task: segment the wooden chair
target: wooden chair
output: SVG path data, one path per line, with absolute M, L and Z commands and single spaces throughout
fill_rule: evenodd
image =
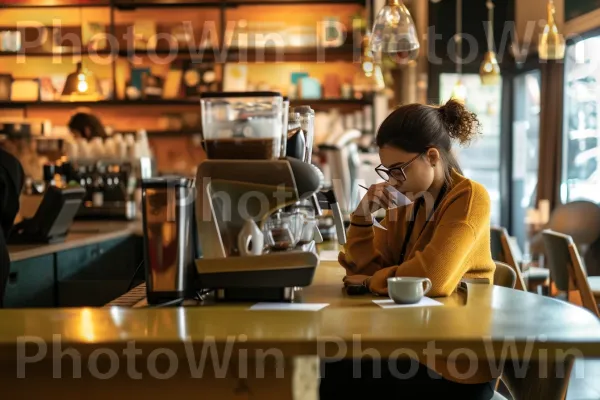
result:
M 516 275 L 516 281 L 514 289 L 526 291 L 527 286 L 523 278 L 519 265 L 519 260 L 517 260 L 511 248 L 508 234 L 506 229 L 502 227 L 492 227 L 490 233 L 492 257 L 496 262 L 504 263 L 512 268 Z
M 495 261 L 496 267 L 494 275 L 494 285 L 510 288 L 514 289 L 517 282 L 517 274 L 514 269 L 514 268 L 503 262 Z
M 529 398 L 531 393 L 537 393 L 541 388 L 532 385 L 527 381 L 519 377 L 519 372 L 511 368 L 512 364 L 508 362 L 502 373 L 501 377 L 497 381 L 494 396 L 491 400 L 512 398 L 520 400 Z M 496 261 L 496 270 L 494 276 L 494 285 L 511 288 L 515 288 L 518 283 L 517 269 L 505 263 Z M 563 398 L 564 400 L 568 385 L 563 382 L 557 384 L 551 383 L 549 389 L 552 394 L 561 393 L 553 398 Z
M 594 283 L 600 286 L 600 277 L 588 277 L 582 263 L 576 246 L 571 236 L 560 233 L 547 229 L 542 232 L 544 242 L 545 250 L 553 280 L 558 290 L 566 292 L 567 296 L 567 300 L 571 300 L 570 295 L 573 290 L 578 291 L 581 297 L 581 305 L 600 318 L 600 313 L 598 309 L 597 301 L 592 288 Z
M 517 282 L 517 274 L 513 268 L 507 264 L 499 261 L 495 261 L 496 267 L 494 275 L 494 285 L 505 287 L 509 288 L 514 289 Z M 504 394 L 510 395 L 510 392 L 506 386 L 502 381 L 502 376 L 496 382 L 496 389 L 494 396 L 491 400 L 502 400 L 507 399 Z

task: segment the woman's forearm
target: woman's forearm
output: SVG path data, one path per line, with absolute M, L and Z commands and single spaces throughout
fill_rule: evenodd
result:
M 379 249 L 378 243 L 384 243 L 383 235 L 385 231 L 375 233 L 371 216 L 365 217 L 352 214 L 351 223 L 347 233 L 347 242 L 344 247 L 344 251 L 340 254 L 339 261 L 344 267 L 349 275 L 354 275 L 358 274 L 367 275 L 372 275 L 383 267 L 385 263 L 384 257 Z

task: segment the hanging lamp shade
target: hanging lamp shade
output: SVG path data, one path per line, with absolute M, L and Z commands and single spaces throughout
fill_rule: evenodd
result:
M 69 98 L 74 97 L 79 100 L 83 97 L 93 99 L 97 99 L 99 96 L 99 85 L 96 79 L 90 71 L 83 67 L 81 61 L 77 65 L 76 70 L 68 75 L 66 79 L 62 94 L 63 97 Z
M 555 8 L 553 0 L 548 0 L 547 7 L 547 22 L 543 30 L 538 46 L 538 50 L 539 58 L 543 60 L 556 60 L 563 59 L 565 54 L 565 39 L 558 31 L 554 16 L 555 12 Z
M 379 12 L 374 21 L 371 36 L 370 47 L 374 54 L 380 52 L 390 57 L 398 64 L 404 64 L 416 59 L 419 53 L 420 46 L 415 24 L 408 9 L 401 0 L 388 0 L 386 5 Z
M 370 37 L 367 33 L 363 38 L 362 45 L 361 68 L 355 77 L 354 84 L 355 89 L 362 92 L 382 92 L 385 88 L 385 83 L 380 63 L 376 60 L 370 47 Z
M 494 5 L 492 0 L 488 0 L 486 3 L 488 10 L 488 51 L 484 54 L 484 58 L 480 67 L 479 73 L 480 75 L 482 85 L 489 86 L 497 85 L 500 80 L 500 69 L 494 49 L 493 22 L 494 15 L 493 12 Z
M 497 85 L 500 80 L 500 68 L 496 56 L 495 52 L 489 51 L 484 54 L 484 59 L 480 67 L 479 73 L 480 75 L 482 85 L 487 86 Z

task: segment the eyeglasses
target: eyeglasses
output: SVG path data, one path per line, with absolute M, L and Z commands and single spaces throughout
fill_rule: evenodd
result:
M 398 181 L 402 182 L 406 181 L 407 178 L 405 173 L 405 169 L 414 161 L 426 153 L 424 152 L 419 154 L 410 160 L 405 163 L 394 166 L 388 169 L 381 165 L 380 165 L 374 169 L 377 173 L 384 181 L 389 182 L 389 178 L 393 178 Z

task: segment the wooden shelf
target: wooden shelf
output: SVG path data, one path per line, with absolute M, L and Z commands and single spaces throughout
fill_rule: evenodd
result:
M 354 47 L 352 43 L 347 43 L 341 46 L 325 48 L 311 47 L 292 47 L 259 49 L 255 48 L 229 48 L 227 55 L 227 59 L 232 62 L 294 62 L 343 61 L 350 62 L 354 61 Z M 356 55 L 360 57 L 360 50 L 356 50 Z
M 45 107 L 49 108 L 60 107 L 78 107 L 82 106 L 86 107 L 99 106 L 142 106 L 159 105 L 164 106 L 173 105 L 200 105 L 199 100 L 185 99 L 159 99 L 153 100 L 150 99 L 146 100 L 139 100 L 135 101 L 131 100 L 113 100 L 91 101 L 48 101 L 26 102 L 0 102 L 0 108 L 15 108 L 38 107 Z
M 4 0 L 1 8 L 55 8 L 78 7 L 109 7 L 111 2 L 110 0 L 88 0 L 84 2 L 75 0 L 44 0 L 42 5 L 39 0 Z
M 215 8 L 245 6 L 260 5 L 279 5 L 320 4 L 365 4 L 365 0 L 113 0 L 112 5 L 116 8 L 120 9 L 185 7 L 206 8 Z M 4 0 L 1 8 L 48 8 L 89 7 L 111 7 L 111 0 L 89 0 L 85 2 L 79 2 L 75 0 L 45 0 L 43 4 L 40 4 L 40 0 Z
M 165 56 L 176 53 L 177 58 L 194 60 L 198 62 L 247 62 L 251 63 L 260 62 L 297 62 L 338 61 L 353 62 L 355 57 L 360 57 L 360 50 L 355 50 L 351 42 L 338 47 L 321 48 L 313 47 L 301 47 L 267 48 L 263 49 L 255 48 L 229 48 L 225 50 L 208 48 L 201 51 L 193 49 L 179 49 L 175 52 L 168 49 L 144 50 L 122 50 L 113 53 L 109 50 L 101 50 L 93 51 L 85 50 L 81 51 L 57 53 L 40 51 L 34 51 L 25 53 L 17 52 L 0 52 L 0 57 L 14 57 L 18 56 L 41 57 L 52 57 L 56 56 L 69 57 L 96 55 L 107 56 L 111 54 L 123 58 L 157 56 Z
M 169 137 L 186 136 L 201 135 L 201 129 L 199 128 L 197 129 L 173 130 L 148 130 L 146 134 L 150 137 Z
M 21 56 L 40 57 L 46 57 L 61 56 L 68 57 L 79 56 L 83 56 L 91 54 L 98 55 L 108 55 L 112 53 L 108 50 L 100 50 L 94 51 L 82 50 L 84 51 L 78 50 L 79 51 L 63 52 L 54 52 L 40 51 L 18 52 L 4 52 L 0 51 L 0 57 L 15 57 L 21 55 Z
M 82 106 L 86 107 L 101 106 L 187 106 L 200 105 L 200 99 L 157 99 L 155 100 L 150 99 L 146 100 L 115 100 L 93 101 L 71 102 L 65 101 L 11 102 L 0 102 L 0 109 L 5 108 L 10 108 L 15 109 L 31 107 L 45 107 L 49 108 L 60 107 L 78 107 Z M 333 106 L 356 105 L 354 106 L 368 105 L 372 103 L 371 99 L 367 98 L 363 99 L 296 99 L 291 101 L 292 106 L 301 104 L 305 104 L 317 107 L 320 106 Z
M 183 7 L 210 8 L 230 7 L 260 5 L 287 5 L 310 4 L 365 4 L 365 0 L 114 0 L 113 3 L 115 8 L 122 9 Z M 40 4 L 38 0 L 12 0 L 12 2 L 6 4 L 2 4 L 2 8 L 57 8 L 80 7 L 111 7 L 111 0 L 97 0 L 83 3 L 79 3 L 73 0 L 46 0 L 45 4 Z
M 114 0 L 114 7 L 121 9 L 150 8 L 183 7 L 196 7 L 213 8 L 217 7 L 222 8 L 243 6 L 264 5 L 287 5 L 310 4 L 358 4 L 365 5 L 365 0 Z

